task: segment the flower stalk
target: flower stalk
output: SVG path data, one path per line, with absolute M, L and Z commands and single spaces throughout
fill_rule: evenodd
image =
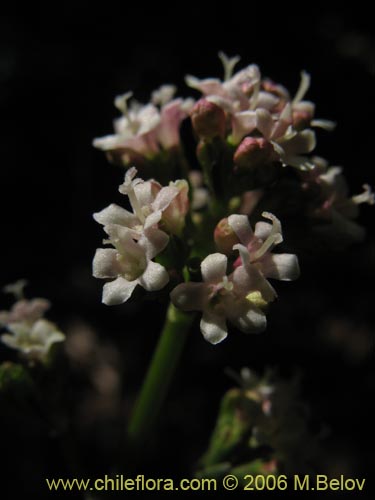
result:
M 195 315 L 182 312 L 170 304 L 167 311 L 165 323 L 142 387 L 138 398 L 135 404 L 128 428 L 128 437 L 132 445 L 136 450 L 140 448 L 152 431 L 159 413 L 167 394 L 170 385 L 181 356 L 191 325 L 194 319 Z

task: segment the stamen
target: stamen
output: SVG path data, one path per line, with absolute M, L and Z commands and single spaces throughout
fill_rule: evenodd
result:
M 283 241 L 282 230 L 280 222 L 274 215 L 267 212 L 263 212 L 262 216 L 272 221 L 272 227 L 271 231 L 269 235 L 262 245 L 252 256 L 251 260 L 254 261 L 259 260 L 269 249 Z
M 137 173 L 137 168 L 133 167 L 126 172 L 124 183 L 119 187 L 119 191 L 123 194 L 127 195 L 134 212 L 143 225 L 145 221 L 145 217 L 141 206 L 137 198 L 134 188 L 137 184 L 143 183 L 143 180 L 139 178 L 134 178 Z
M 228 57 L 224 52 L 220 51 L 218 55 L 223 65 L 224 69 L 224 81 L 228 81 L 232 76 L 235 65 L 240 61 L 240 57 L 239 56 L 235 56 L 231 58 Z
M 302 100 L 308 90 L 310 86 L 311 78 L 309 74 L 305 71 L 301 71 L 301 79 L 299 87 L 295 96 L 292 102 L 292 104 L 296 104 Z
M 354 203 L 358 205 L 358 204 L 367 203 L 372 206 L 375 202 L 375 196 L 369 184 L 364 184 L 363 186 L 364 192 L 360 194 L 356 195 L 351 198 Z

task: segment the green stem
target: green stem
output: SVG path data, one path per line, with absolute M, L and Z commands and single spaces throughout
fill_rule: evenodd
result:
M 157 346 L 140 393 L 132 414 L 128 428 L 128 435 L 130 442 L 138 451 L 152 430 L 162 405 L 164 401 L 172 379 L 180 358 L 189 330 L 194 318 L 194 314 L 187 314 L 179 311 L 171 303 L 168 308 L 165 323 Z

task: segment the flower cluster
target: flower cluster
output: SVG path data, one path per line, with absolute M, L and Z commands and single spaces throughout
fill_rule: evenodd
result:
M 186 81 L 189 86 L 200 91 L 204 95 L 195 105 L 192 111 L 193 126 L 198 136 L 203 139 L 219 136 L 227 138 L 236 148 L 234 155 L 234 162 L 237 167 L 247 169 L 277 161 L 304 170 L 311 169 L 314 165 L 306 155 L 314 149 L 316 144 L 315 133 L 308 127 L 321 127 L 329 130 L 334 127 L 333 121 L 314 119 L 315 106 L 312 102 L 303 100 L 310 84 L 310 77 L 306 72 L 302 72 L 300 85 L 293 99 L 283 86 L 261 77 L 259 68 L 255 65 L 251 65 L 233 75 L 233 69 L 239 60 L 238 56 L 230 59 L 221 52 L 220 56 L 224 65 L 225 75 L 225 82 L 212 78 L 200 80 L 191 76 L 186 77 Z
M 232 250 L 238 250 L 240 256 L 233 264 L 234 271 L 227 276 L 228 259 L 226 255 L 219 253 L 209 255 L 201 262 L 202 283 L 189 282 L 178 285 L 171 293 L 171 298 L 175 306 L 185 311 L 198 310 L 203 312 L 200 328 L 205 339 L 214 344 L 222 341 L 227 335 L 226 319 L 227 319 L 240 330 L 247 333 L 257 333 L 263 331 L 266 326 L 265 306 L 276 298 L 276 292 L 267 279 L 292 280 L 297 278 L 299 274 L 298 260 L 294 254 L 273 254 L 271 251 L 274 246 L 282 242 L 281 224 L 274 215 L 264 212 L 263 216 L 273 223 L 258 222 L 254 233 L 246 216 L 234 214 L 228 217 L 227 223 L 233 233 L 228 235 L 230 240 L 237 239 L 238 243 L 233 245 Z
M 203 95 L 194 105 L 193 99 L 173 99 L 175 88 L 167 85 L 152 94 L 151 102 L 143 106 L 133 102 L 129 105 L 130 93 L 116 98 L 115 104 L 124 115 L 115 122 L 115 134 L 94 141 L 94 145 L 110 153 L 110 159 L 128 168 L 120 192 L 128 197 L 131 211 L 113 204 L 93 216 L 103 226 L 110 248 L 98 249 L 94 257 L 93 272 L 95 277 L 110 280 L 104 285 L 103 302 L 108 305 L 124 303 L 131 297 L 137 286 L 152 292 L 163 290 L 168 293 L 174 306 L 183 311 L 200 311 L 202 315 L 200 326 L 204 338 L 214 345 L 227 337 L 227 321 L 243 332 L 261 333 L 266 327 L 266 313 L 268 306 L 278 295 L 269 280 L 295 280 L 300 273 L 296 254 L 272 251 L 284 241 L 279 217 L 284 218 L 284 206 L 291 206 L 289 213 L 295 220 L 302 215 L 309 228 L 320 230 L 323 238 L 330 239 L 324 232 L 328 225 L 331 238 L 339 230 L 353 240 L 360 240 L 364 231 L 352 220 L 358 215 L 358 203 L 373 203 L 375 198 L 366 184 L 364 194 L 350 197 L 340 169 L 329 167 L 326 161 L 310 154 L 316 146 L 315 126 L 330 130 L 335 126 L 332 122 L 315 118 L 315 104 L 304 99 L 310 84 L 310 76 L 302 71 L 300 86 L 293 97 L 282 85 L 262 77 L 256 64 L 232 74 L 239 57 L 230 58 L 220 53 L 224 68 L 224 79 L 186 77 L 187 85 Z M 180 139 L 179 129 L 182 121 L 189 116 L 197 140 L 196 155 L 201 169 L 191 168 Z M 137 168 L 145 179 L 137 178 Z M 151 170 L 143 169 L 146 161 Z M 268 221 L 259 221 L 261 215 Z
M 17 350 L 27 359 L 33 361 L 46 361 L 51 348 L 55 344 L 65 340 L 65 335 L 60 331 L 56 325 L 43 317 L 45 312 L 50 308 L 50 303 L 45 299 L 39 298 L 28 300 L 22 298 L 13 305 L 10 311 L 0 311 L 0 326 L 4 327 L 9 332 L 1 335 L 1 341 L 9 347 Z M 5 290 L 10 291 L 9 285 Z

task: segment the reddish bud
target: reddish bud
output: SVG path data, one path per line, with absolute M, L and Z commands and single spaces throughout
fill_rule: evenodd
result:
M 262 138 L 245 137 L 240 144 L 234 154 L 234 162 L 239 168 L 250 169 L 269 163 L 273 153 L 273 147 L 268 141 Z
M 213 103 L 212 103 L 205 99 L 200 99 L 194 106 L 190 114 L 193 128 L 200 139 L 211 139 L 218 136 L 223 138 L 225 135 L 225 122 L 226 120 L 224 111 L 220 107 Z

